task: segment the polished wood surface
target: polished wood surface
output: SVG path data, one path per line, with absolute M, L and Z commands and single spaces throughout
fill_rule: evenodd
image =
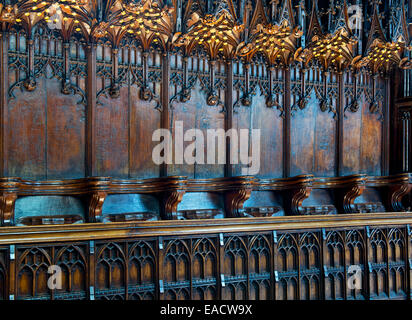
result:
M 361 300 L 398 299 L 405 300 L 411 298 L 410 265 L 412 241 L 410 227 L 412 214 L 385 214 L 275 218 L 264 218 L 196 221 L 123 223 L 29 227 L 5 227 L 0 235 L 0 293 L 2 299 L 106 299 L 110 300 L 173 299 L 223 299 L 228 300 L 251 299 L 298 300 L 336 299 Z M 63 287 L 59 290 L 47 289 L 48 267 L 54 264 L 61 266 L 63 274 Z M 353 291 L 347 284 L 350 276 L 348 268 L 353 265 L 360 266 L 362 289 Z
M 15 26 L 1 33 L 3 48 L 1 59 L 4 90 L 0 91 L 4 121 L 1 134 L 3 143 L 3 176 L 16 176 L 35 180 L 68 179 L 92 176 L 111 176 L 121 178 L 155 178 L 165 174 L 199 179 L 241 175 L 240 166 L 231 164 L 224 165 L 174 164 L 160 168 L 152 162 L 151 153 L 156 144 L 151 138 L 155 128 L 173 129 L 178 121 L 183 121 L 184 130 L 196 128 L 204 131 L 208 129 L 261 129 L 261 167 L 257 176 L 261 178 L 285 178 L 308 173 L 323 177 L 343 176 L 362 173 L 375 176 L 389 174 L 390 163 L 388 151 L 389 109 L 390 98 L 384 99 L 390 84 L 383 75 L 371 75 L 368 70 L 338 72 L 326 70 L 315 64 L 304 68 L 298 63 L 286 67 L 281 65 L 266 66 L 265 61 L 257 59 L 247 63 L 240 61 L 211 61 L 205 53 L 200 51 L 187 56 L 176 50 L 166 54 L 159 48 L 144 49 L 126 35 L 121 40 L 118 48 L 108 40 L 89 44 L 84 38 L 72 38 L 69 46 L 56 30 L 50 30 L 44 22 L 34 25 L 30 37 L 22 27 Z M 29 54 L 33 56 L 37 89 L 28 92 L 24 86 Z M 147 74 L 152 99 L 145 100 L 139 95 L 144 70 Z M 212 75 L 215 82 L 210 85 L 219 95 L 219 105 L 207 106 L 206 101 Z M 71 90 L 63 90 L 61 83 L 62 69 L 67 63 Z M 119 75 L 117 79 L 118 93 L 110 95 L 112 75 L 115 69 Z M 329 109 L 320 108 L 326 96 L 332 101 Z M 270 88 L 276 103 L 266 104 Z M 179 99 L 185 87 L 187 99 Z M 379 104 L 376 108 L 370 108 L 374 100 Z M 242 99 L 246 94 L 250 103 Z M 209 71 L 213 65 L 214 75 Z
M 181 299 L 346 300 L 412 299 L 412 193 L 412 100 L 402 89 L 407 86 L 408 61 L 394 55 L 388 64 L 367 58 L 374 40 L 391 41 L 401 33 L 407 45 L 405 1 L 390 2 L 400 10 L 390 10 L 389 4 L 363 0 L 366 28 L 352 44 L 347 5 L 355 1 L 337 1 L 333 10 L 325 11 L 327 1 L 159 1 L 160 7 L 170 4 L 177 9 L 163 21 L 161 37 L 148 32 L 141 35 L 115 29 L 97 37 L 94 28 L 76 30 L 71 23 L 55 29 L 42 19 L 21 18 L 22 23 L 0 22 L 0 300 L 106 299 L 111 300 L 151 299 L 170 300 Z M 154 164 L 152 133 L 157 129 L 175 130 L 180 121 L 184 130 L 199 129 L 204 133 L 209 129 L 261 129 L 260 169 L 257 175 L 232 162 L 231 141 L 226 144 L 225 164 Z M 221 15 L 245 26 L 231 42 L 232 51 L 193 43 L 179 44 L 173 40 L 189 30 L 187 22 L 208 12 Z M 253 32 L 259 26 L 286 21 L 293 30 L 288 46 L 274 57 L 263 54 L 241 54 L 241 45 L 254 37 Z M 315 59 L 316 40 L 336 33 L 340 26 L 347 31 L 344 58 L 337 63 L 333 57 Z M 55 264 L 63 270 L 63 290 L 48 289 L 48 268 Z M 347 286 L 352 266 L 361 268 L 362 288 L 356 291 Z M 393 21 L 393 27 L 382 30 L 380 13 L 384 22 Z M 98 30 L 97 20 L 89 22 Z M 108 12 L 116 9 L 114 0 Z

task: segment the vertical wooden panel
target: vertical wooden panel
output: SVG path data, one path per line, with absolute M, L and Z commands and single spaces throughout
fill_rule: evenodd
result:
M 380 80 L 376 80 L 378 88 L 376 94 L 372 87 L 374 80 L 362 72 L 357 81 L 357 88 L 354 97 L 359 103 L 359 110 L 350 110 L 347 104 L 344 121 L 343 148 L 343 174 L 346 175 L 362 173 L 373 175 L 381 175 L 383 166 L 383 132 L 385 105 L 381 84 L 379 85 Z M 378 102 L 378 106 L 377 110 L 371 110 L 372 101 L 375 98 Z
M 8 149 L 8 163 L 9 163 L 7 175 L 10 176 L 23 177 L 31 179 L 46 179 L 46 107 L 46 100 L 47 90 L 45 80 L 42 79 L 37 82 L 37 89 L 33 92 L 27 92 L 27 91 L 16 93 L 16 98 L 9 101 L 8 108 L 9 115 L 8 119 L 6 148 Z
M 206 107 L 205 104 L 200 102 L 205 100 L 205 95 L 201 91 L 198 83 L 192 88 L 191 98 L 188 102 L 184 103 L 175 103 L 172 110 L 172 114 L 170 119 L 171 123 L 170 127 L 173 137 L 173 142 L 175 145 L 176 137 L 176 133 L 175 128 L 178 121 L 183 123 L 183 135 L 187 130 L 196 128 L 196 120 L 197 110 Z M 175 153 L 173 159 L 173 165 L 169 165 L 169 175 L 178 176 L 187 176 L 190 178 L 195 178 L 195 165 L 190 165 L 185 163 L 183 158 L 183 164 L 177 163 L 175 160 Z M 191 142 L 183 142 L 183 148 L 185 149 Z
M 162 108 L 161 113 L 161 128 L 164 129 L 170 130 L 170 115 L 169 111 L 170 107 L 170 66 L 170 57 L 169 53 L 164 53 L 162 56 L 162 73 L 161 96 L 161 104 Z M 161 176 L 168 176 L 168 164 L 165 163 L 161 168 Z M 152 127 L 156 129 L 156 126 Z
M 5 162 L 9 167 L 5 173 L 11 176 L 18 176 L 35 179 L 74 178 L 84 177 L 85 171 L 84 159 L 85 155 L 85 148 L 83 92 L 80 88 L 83 73 L 74 71 L 73 86 L 67 87 L 71 92 L 67 95 L 61 94 L 61 85 L 58 80 L 63 71 L 67 56 L 62 58 L 62 40 L 46 29 L 44 25 L 39 24 L 33 32 L 34 67 L 36 71 L 37 85 L 33 92 L 27 92 L 22 85 L 26 76 L 27 68 L 24 64 L 27 60 L 25 35 L 13 31 L 9 40 L 9 47 L 8 58 L 11 62 L 8 72 L 8 81 L 11 85 L 4 94 L 4 101 L 10 100 L 7 112 L 4 116 L 7 121 L 4 138 L 8 139 L 4 146 L 8 154 Z M 75 63 L 77 68 L 81 64 L 80 60 Z M 77 47 L 77 53 L 82 50 Z M 20 87 L 21 91 L 17 91 Z
M 360 172 L 360 158 L 361 136 L 362 110 L 355 112 L 346 111 L 343 126 L 344 124 L 343 147 L 343 158 L 342 175 L 348 175 L 355 174 Z
M 129 158 L 130 156 L 130 171 L 129 176 L 132 178 L 149 178 L 158 177 L 160 173 L 160 167 L 155 164 L 152 159 L 152 154 L 153 148 L 160 142 L 153 142 L 152 139 L 153 132 L 161 127 L 161 112 L 155 109 L 155 103 L 143 101 L 139 99 L 138 90 L 140 89 L 135 86 L 131 86 L 130 89 L 130 150 Z
M 391 84 L 390 77 L 386 76 L 384 80 L 381 80 L 384 87 L 385 98 L 383 102 L 383 113 L 384 121 L 382 127 L 382 175 L 387 177 L 390 173 L 390 161 L 391 157 L 390 152 L 390 144 L 391 138 L 396 141 L 394 136 L 392 135 L 391 124 L 390 104 L 392 100 L 391 97 L 391 87 L 390 89 Z
M 79 96 L 75 95 L 64 95 L 60 93 L 60 84 L 57 79 L 47 80 L 47 103 L 46 107 L 47 113 L 47 179 L 59 179 L 80 178 L 85 176 L 85 118 L 85 110 L 84 105 L 78 104 Z
M 128 141 L 129 137 L 128 127 L 129 123 L 128 114 L 128 87 L 120 87 L 120 98 L 100 97 L 96 109 L 96 139 L 95 143 L 96 175 L 103 176 L 115 176 L 124 178 L 128 178 L 128 153 L 129 145 Z
M 336 157 L 336 120 L 331 112 L 321 112 L 319 108 L 316 117 L 315 141 L 314 150 L 315 163 L 313 172 L 316 176 L 323 177 L 332 177 L 335 175 Z
M 281 111 L 275 108 L 268 108 L 265 103 L 265 97 L 260 93 L 260 89 L 258 87 L 257 93 L 253 100 L 252 113 L 251 129 L 260 129 L 261 133 L 260 140 L 260 170 L 258 174 L 253 174 L 261 178 L 281 178 L 283 174 L 283 128 L 284 122 L 281 116 Z
M 199 151 L 204 153 L 204 158 L 205 164 L 195 164 L 195 178 L 199 179 L 214 178 L 224 177 L 224 165 L 219 165 L 215 159 L 215 164 L 207 164 L 207 159 L 208 151 L 211 141 L 209 142 L 207 138 L 207 129 L 225 129 L 225 115 L 221 106 L 211 106 L 203 105 L 202 107 L 197 109 L 195 129 L 199 129 L 203 132 L 204 142 L 204 149 Z M 217 154 L 216 157 L 217 160 Z
M 153 132 L 164 125 L 163 121 L 162 112 L 168 117 L 168 100 L 165 96 L 168 92 L 164 92 L 162 84 L 168 81 L 162 77 L 162 73 L 167 72 L 168 67 L 164 65 L 168 56 L 163 56 L 157 51 L 144 52 L 129 38 L 125 38 L 120 46 L 119 55 L 119 71 L 120 75 L 119 80 L 124 90 L 124 96 L 120 95 L 121 100 L 120 104 L 124 104 L 123 113 L 121 117 L 121 121 L 126 121 L 125 127 L 116 129 L 120 131 L 123 143 L 122 150 L 124 158 L 121 158 L 123 174 L 133 178 L 151 178 L 160 176 L 160 168 L 166 169 L 166 167 L 159 166 L 152 161 L 152 151 L 157 142 L 152 141 Z M 142 93 L 146 64 L 147 66 L 147 81 L 148 95 L 143 100 Z M 113 143 L 116 143 L 116 139 L 113 139 Z
M 341 71 L 338 76 L 338 96 L 337 111 L 336 134 L 336 149 L 335 147 L 336 153 L 336 170 L 337 176 L 343 176 L 343 156 L 344 152 L 343 148 L 344 126 L 344 122 L 345 104 L 346 100 L 345 95 L 345 76 Z
M 284 113 L 283 138 L 284 142 L 283 149 L 283 161 L 284 177 L 289 177 L 294 175 L 292 167 L 293 167 L 293 160 L 292 160 L 294 156 L 292 148 L 292 127 L 291 96 L 291 68 L 286 68 L 284 73 L 285 83 L 285 96 Z
M 227 61 L 227 88 L 225 96 L 225 124 L 224 129 L 225 127 L 226 132 L 231 129 L 233 129 L 234 122 L 233 115 L 234 110 L 233 109 L 233 81 L 234 77 L 233 72 L 234 65 L 233 61 Z M 226 153 L 225 176 L 228 177 L 232 177 L 234 172 L 232 163 L 230 150 L 231 142 L 230 140 L 226 140 Z
M 97 174 L 95 167 L 95 150 L 96 128 L 95 113 L 96 115 L 96 101 L 97 97 L 96 86 L 96 47 L 93 43 L 87 47 L 87 72 L 86 89 L 87 101 L 86 124 L 86 176 L 93 176 Z
M 226 89 L 227 73 L 226 75 L 227 67 L 225 61 L 214 61 L 214 83 L 213 85 L 217 93 L 219 101 L 217 105 L 213 106 L 210 106 L 205 103 L 197 105 L 195 124 L 195 128 L 202 131 L 204 139 L 204 150 L 198 150 L 204 154 L 204 164 L 195 163 L 195 178 L 199 179 L 224 177 L 225 173 L 225 165 L 217 163 L 217 149 L 216 152 L 216 159 L 212 162 L 215 164 L 207 164 L 207 156 L 210 145 L 208 145 L 207 132 L 208 129 L 225 129 L 225 114 L 224 110 L 225 102 Z M 212 62 L 209 61 L 210 66 Z
M 238 106 L 234 112 L 233 119 L 233 127 L 238 133 L 240 129 L 248 129 L 248 131 L 251 127 L 252 111 L 253 106 L 250 107 Z M 232 172 L 233 176 L 241 176 L 242 174 L 242 169 L 244 166 L 240 164 L 234 164 L 236 165 L 232 165 Z
M 118 97 L 109 95 L 109 90 L 111 83 L 113 63 L 112 59 L 118 59 L 117 55 L 113 55 L 109 43 L 99 43 L 96 48 L 96 57 L 97 61 L 96 68 L 96 85 L 97 95 L 94 120 L 96 128 L 94 130 L 96 139 L 94 143 L 95 151 L 95 174 L 101 176 L 115 176 L 123 178 L 127 178 L 129 173 L 128 153 L 129 147 L 129 132 L 128 128 L 129 122 L 129 91 L 127 86 L 120 86 Z
M 170 126 L 173 136 L 174 143 L 176 138 L 175 134 L 176 122 L 183 122 L 183 134 L 192 129 L 198 129 L 202 130 L 205 144 L 204 154 L 205 164 L 207 161 L 207 129 L 225 129 L 225 116 L 223 109 L 227 76 L 225 73 L 226 65 L 222 62 L 215 62 L 214 67 L 215 88 L 219 99 L 218 105 L 214 106 L 207 105 L 206 98 L 209 91 L 211 69 L 209 65 L 210 64 L 205 55 L 201 54 L 187 58 L 187 71 L 185 71 L 184 58 L 177 56 L 173 56 L 171 62 L 172 76 L 172 80 L 170 84 L 172 98 L 171 113 L 170 118 L 171 124 Z M 182 164 L 177 163 L 174 156 L 172 165 L 169 166 L 169 175 L 181 175 L 195 178 L 210 177 L 224 177 L 224 165 L 212 164 L 214 165 L 198 164 L 192 165 L 185 162 Z M 188 102 L 182 102 L 180 98 L 182 97 L 184 83 L 190 94 Z M 193 142 L 189 141 L 182 144 L 184 149 Z M 188 78 L 186 84 L 183 80 Z
M 360 158 L 360 172 L 365 174 L 377 176 L 381 174 L 381 168 L 382 136 L 382 121 L 381 116 L 377 113 L 371 113 L 368 104 L 364 104 L 362 111 L 361 137 Z
M 295 69 L 293 74 L 294 78 L 292 92 L 294 100 L 294 105 L 292 109 L 291 127 L 290 131 L 291 165 L 291 176 L 306 174 L 312 174 L 324 177 L 335 176 L 336 156 L 336 109 L 338 93 L 336 78 L 336 74 L 326 73 L 322 73 L 320 67 L 313 67 L 299 74 Z M 326 109 L 320 108 L 323 101 Z M 296 95 L 298 94 L 301 95 L 298 101 Z
M 315 142 L 316 120 L 317 109 L 319 108 L 317 99 L 313 90 L 305 110 L 299 110 L 292 116 L 291 123 L 290 138 L 291 156 L 290 160 L 291 164 L 290 175 L 294 176 L 313 173 L 314 169 L 314 148 Z
M 250 106 L 246 106 L 242 105 L 241 100 L 246 93 L 244 92 L 245 88 L 245 69 L 243 62 L 239 61 L 233 62 L 233 82 L 231 94 L 232 98 L 233 115 L 232 122 L 232 127 L 227 129 L 234 129 L 239 135 L 240 129 L 245 129 L 250 130 L 252 126 L 252 112 L 257 99 L 260 99 L 255 94 L 253 97 L 252 103 Z M 242 171 L 243 165 L 239 163 L 231 165 L 232 171 L 232 176 L 242 176 Z M 237 154 L 239 155 L 239 151 Z

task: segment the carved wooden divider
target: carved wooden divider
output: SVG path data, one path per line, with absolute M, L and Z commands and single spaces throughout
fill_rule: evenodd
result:
M 165 223 L 137 223 L 86 227 L 82 226 L 5 228 L 0 237 L 0 293 L 2 299 L 167 299 L 228 299 L 312 300 L 319 299 L 335 300 L 344 299 L 411 299 L 411 287 L 412 235 L 409 225 L 412 220 L 411 214 L 375 214 L 368 216 L 363 215 L 327 218 L 318 217 L 304 218 L 298 222 L 291 218 L 218 221 L 199 224 L 191 222 L 180 222 L 173 225 Z M 47 270 L 50 265 L 60 265 L 63 275 L 62 290 L 49 290 L 47 286 L 48 275 Z M 351 272 L 349 266 L 358 266 L 362 276 L 362 290 L 348 288 Z M 223 232 L 216 232 L 219 227 Z

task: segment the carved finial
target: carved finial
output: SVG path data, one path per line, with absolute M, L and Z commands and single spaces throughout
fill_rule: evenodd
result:
M 314 36 L 318 34 L 318 36 L 323 34 L 322 27 L 319 19 L 318 12 L 318 2 L 319 1 L 315 0 L 313 2 L 310 22 L 307 35 L 307 39 L 308 38 L 310 42 Z
M 278 25 L 281 25 L 285 23 L 293 28 L 295 24 L 294 20 L 293 11 L 292 7 L 291 0 L 283 0 L 282 11 L 281 11 L 277 20 Z
M 271 20 L 273 21 L 277 15 L 277 8 L 280 0 L 270 0 L 271 10 L 272 15 L 271 16 Z
M 378 1 L 376 0 L 374 2 L 372 19 L 371 23 L 371 27 L 369 33 L 368 39 L 366 47 L 366 52 L 368 52 L 374 41 L 377 39 L 383 42 L 386 42 L 386 40 L 382 27 L 379 16 L 379 12 Z
M 336 33 L 342 30 L 346 33 L 347 33 L 348 37 L 352 36 L 352 33 L 350 28 L 349 25 L 348 10 L 346 0 L 343 0 L 343 2 L 341 6 L 338 14 L 338 18 L 336 20 L 332 29 L 332 33 Z
M 406 18 L 405 8 L 403 3 L 401 3 L 399 7 L 394 10 L 396 15 L 397 11 L 398 15 L 394 17 L 397 23 L 391 35 L 392 42 L 398 42 L 405 43 L 407 47 L 408 45 L 409 47 L 409 34 L 407 25 Z

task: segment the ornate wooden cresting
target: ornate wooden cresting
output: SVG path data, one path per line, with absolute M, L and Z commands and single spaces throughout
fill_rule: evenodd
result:
M 0 0 L 0 299 L 261 299 L 284 300 L 313 299 L 411 299 L 411 240 L 412 141 L 411 98 L 400 93 L 407 80 L 400 76 L 412 68 L 409 28 L 412 4 L 402 0 L 380 2 L 376 0 L 204 0 Z M 233 141 L 228 138 L 224 164 L 182 163 L 176 160 L 158 165 L 152 160 L 152 133 L 157 129 L 176 130 L 199 129 L 206 134 L 207 129 L 261 129 L 260 170 L 257 174 L 234 161 L 237 157 L 230 152 Z M 56 264 L 63 269 L 63 288 L 55 291 L 47 288 L 48 268 Z M 351 266 L 361 268 L 362 289 L 356 290 L 348 286 Z

